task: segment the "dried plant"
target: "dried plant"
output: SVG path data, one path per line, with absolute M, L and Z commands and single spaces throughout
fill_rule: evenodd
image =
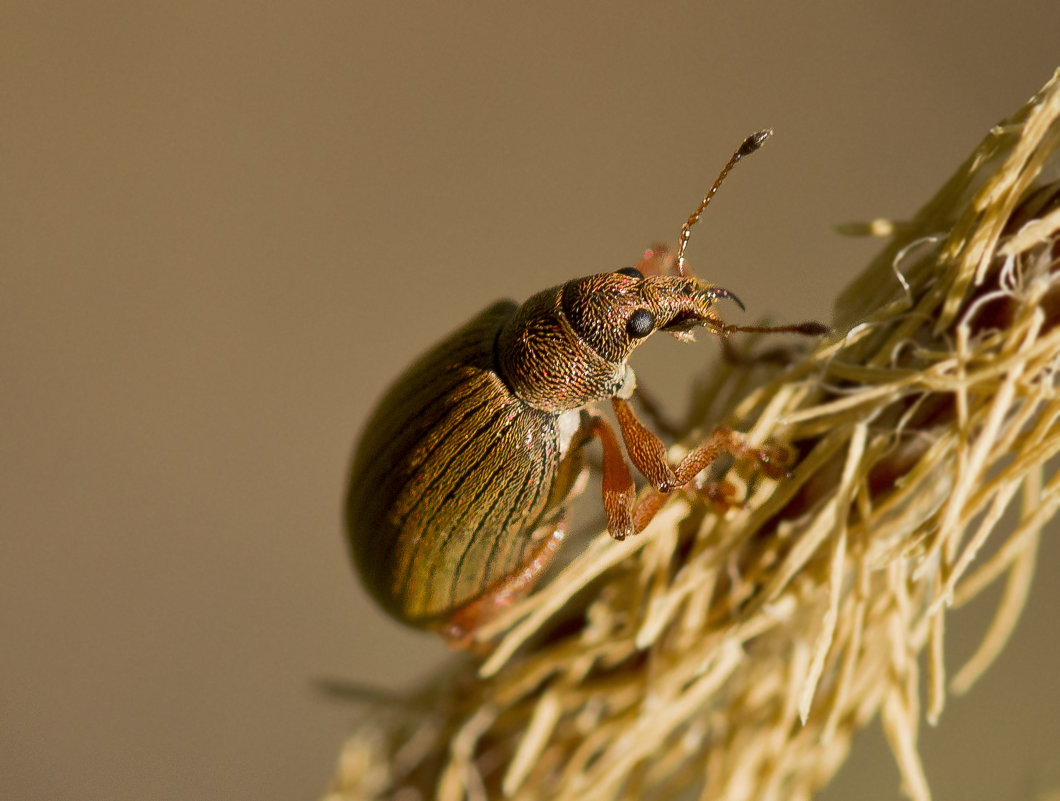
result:
M 1055 375 L 1060 363 L 1060 121 L 1060 72 L 1012 118 L 997 126 L 931 202 L 910 222 L 867 227 L 891 238 L 887 248 L 837 302 L 836 337 L 784 367 L 725 363 L 699 388 L 686 445 L 703 437 L 700 427 L 722 420 L 757 440 L 787 443 L 799 456 L 792 477 L 773 482 L 736 463 L 725 476 L 746 494 L 747 504 L 723 512 L 690 492 L 674 498 L 643 534 L 619 544 L 602 533 L 557 577 L 479 634 L 496 647 L 483 657 L 463 659 L 408 697 L 370 704 L 345 748 L 328 799 L 687 799 L 809 799 L 842 765 L 854 734 L 879 714 L 910 798 L 930 798 L 916 746 L 920 718 L 937 719 L 948 690 L 965 691 L 1003 647 L 1027 596 L 1040 531 L 1060 505 L 1060 476 L 1045 468 L 1060 449 L 1060 404 Z M 948 680 L 942 651 L 946 614 L 999 579 L 1006 583 L 993 622 L 975 656 Z M 984 548 L 1009 508 L 1014 512 L 1004 540 Z M 926 669 L 926 700 L 920 699 L 921 668 Z

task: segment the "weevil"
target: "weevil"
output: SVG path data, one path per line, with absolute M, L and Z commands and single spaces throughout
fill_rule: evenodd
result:
M 713 310 L 719 299 L 744 305 L 730 292 L 697 279 L 685 266 L 684 253 L 693 227 L 736 162 L 759 148 L 772 131 L 762 131 L 745 139 L 681 229 L 677 251 L 656 246 L 637 266 L 576 279 L 536 294 L 520 305 L 507 299 L 494 303 L 428 351 L 395 382 L 367 423 L 353 459 L 347 496 L 346 523 L 353 560 L 369 592 L 392 616 L 411 625 L 439 630 L 453 645 L 467 644 L 475 628 L 531 589 L 565 538 L 567 500 L 585 483 L 584 445 L 596 438 L 602 446 L 602 495 L 608 530 L 619 541 L 642 530 L 672 492 L 687 485 L 722 453 L 755 460 L 774 478 L 784 473 L 781 448 L 747 446 L 739 434 L 723 427 L 673 466 L 660 438 L 639 421 L 630 402 L 636 382 L 627 360 L 634 349 L 659 330 L 686 341 L 699 326 L 722 336 L 738 331 L 780 331 L 819 336 L 827 329 L 817 323 L 772 327 L 727 325 Z M 610 399 L 629 458 L 651 487 L 638 501 L 634 481 L 611 424 L 593 406 Z

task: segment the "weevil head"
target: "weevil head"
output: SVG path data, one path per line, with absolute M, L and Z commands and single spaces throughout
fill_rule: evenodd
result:
M 740 301 L 726 290 L 705 284 L 692 276 L 662 275 L 643 276 L 637 268 L 625 268 L 616 272 L 592 276 L 567 283 L 562 289 L 562 304 L 563 314 L 573 329 L 595 353 L 612 362 L 624 362 L 635 348 L 656 332 L 664 331 L 686 341 L 691 339 L 691 333 L 698 325 L 717 330 L 724 324 L 712 309 L 718 299 L 731 299 L 743 308 Z
M 577 407 L 618 394 L 627 379 L 626 361 L 634 349 L 659 330 L 688 341 L 697 325 L 717 330 L 725 324 L 712 311 L 717 300 L 724 298 L 740 303 L 732 294 L 687 275 L 644 275 L 635 267 L 581 278 L 533 296 L 520 307 L 504 326 L 498 338 L 498 359 L 501 375 L 521 398 L 536 407 L 557 412 Z

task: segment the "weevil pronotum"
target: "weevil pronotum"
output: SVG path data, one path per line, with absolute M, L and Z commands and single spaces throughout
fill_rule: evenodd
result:
M 581 278 L 536 294 L 521 305 L 507 299 L 494 303 L 427 352 L 396 381 L 367 423 L 353 460 L 346 507 L 347 525 L 353 559 L 370 593 L 395 617 L 411 625 L 437 629 L 453 644 L 466 643 L 475 627 L 530 590 L 563 541 L 567 502 L 584 471 L 584 446 L 594 438 L 602 444 L 602 492 L 608 530 L 618 540 L 641 531 L 673 490 L 686 486 L 721 453 L 755 460 L 774 478 L 784 473 L 782 448 L 746 446 L 740 435 L 723 427 L 672 467 L 662 441 L 637 419 L 630 402 L 636 383 L 627 361 L 633 349 L 660 330 L 687 342 L 698 325 L 722 336 L 737 331 L 790 332 L 817 336 L 827 330 L 819 322 L 774 327 L 726 325 L 713 311 L 716 300 L 727 299 L 744 306 L 731 292 L 698 280 L 685 266 L 684 253 L 693 227 L 736 162 L 759 148 L 772 131 L 761 131 L 744 140 L 681 229 L 677 251 L 656 247 L 636 266 Z M 652 487 L 638 502 L 634 481 L 610 423 L 591 407 L 610 398 L 630 460 Z

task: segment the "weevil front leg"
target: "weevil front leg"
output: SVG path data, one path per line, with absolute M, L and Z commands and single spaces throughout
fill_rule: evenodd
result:
M 618 402 L 623 404 L 624 413 L 618 415 L 631 460 L 653 484 L 653 491 L 637 502 L 635 483 L 612 428 L 604 417 L 584 411 L 581 432 L 600 440 L 603 454 L 601 474 L 603 503 L 610 535 L 618 541 L 643 530 L 663 505 L 670 491 L 686 485 L 708 464 L 722 452 L 749 451 L 733 432 L 724 429 L 730 437 L 714 441 L 692 453 L 675 469 L 670 467 L 662 441 L 635 418 L 627 401 L 616 401 L 616 412 Z M 707 488 L 708 495 L 717 503 L 728 506 L 731 502 L 731 487 L 713 485 Z M 638 443 L 636 451 L 631 442 Z
M 655 490 L 644 498 L 634 511 L 634 531 L 638 532 L 649 522 L 665 501 L 669 493 L 690 483 L 699 473 L 720 456 L 727 453 L 738 459 L 753 458 L 769 477 L 778 478 L 786 474 L 786 450 L 774 446 L 752 447 L 747 445 L 739 434 L 726 427 L 717 427 L 707 442 L 688 453 L 676 467 L 670 465 L 665 446 L 658 436 L 638 420 L 629 401 L 615 397 L 612 402 L 630 459 Z M 720 500 L 727 502 L 728 496 L 724 493 Z

